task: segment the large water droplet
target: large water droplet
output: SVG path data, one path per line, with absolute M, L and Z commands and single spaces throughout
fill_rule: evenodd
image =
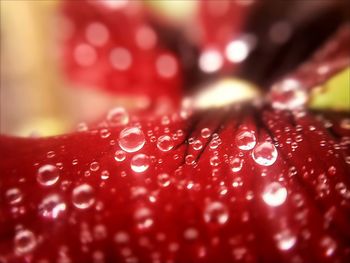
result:
M 229 212 L 226 206 L 220 202 L 216 201 L 214 202 L 212 202 L 206 205 L 204 212 L 204 218 L 205 222 L 220 225 L 224 224 L 228 221 L 229 217 Z
M 85 183 L 74 188 L 72 194 L 72 199 L 73 205 L 77 208 L 82 209 L 86 209 L 92 206 L 95 202 L 94 191 L 92 187 L 88 184 Z
M 242 150 L 249 150 L 253 149 L 256 144 L 256 138 L 253 132 L 247 130 L 243 130 L 238 133 L 235 138 L 235 142 L 238 148 Z
M 125 109 L 121 107 L 117 107 L 109 111 L 107 115 L 107 120 L 111 125 L 116 126 L 120 126 L 128 124 L 129 120 L 129 116 Z
M 150 160 L 148 156 L 144 154 L 138 154 L 132 157 L 130 164 L 131 164 L 131 168 L 134 172 L 141 173 L 145 171 L 149 168 L 150 162 Z
M 170 151 L 174 146 L 174 143 L 171 137 L 167 135 L 162 135 L 164 136 L 160 136 L 157 141 L 157 145 L 158 149 L 164 152 Z
M 39 214 L 40 215 L 45 218 L 54 219 L 56 218 L 66 210 L 66 204 L 63 202 L 58 194 L 52 194 L 43 199 L 38 208 Z
M 252 155 L 253 158 L 256 163 L 265 166 L 269 166 L 273 164 L 277 159 L 278 153 L 275 146 L 271 143 L 267 141 L 266 142 L 260 143 L 254 148 Z
M 287 196 L 287 189 L 279 183 L 277 182 L 273 182 L 268 185 L 265 188 L 262 196 L 265 203 L 270 206 L 275 207 L 282 205 L 286 200 Z
M 120 133 L 119 140 L 119 144 L 122 149 L 127 152 L 135 152 L 139 150 L 144 146 L 145 142 L 145 138 L 144 134 L 139 128 L 135 127 L 130 127 L 123 129 Z
M 59 171 L 57 167 L 53 165 L 49 164 L 47 164 L 42 166 L 38 169 L 37 176 L 37 180 L 41 185 L 45 186 L 49 186 L 53 185 L 58 181 L 59 177 Z
M 37 244 L 36 238 L 33 232 L 24 228 L 16 233 L 14 240 L 14 245 L 16 253 L 21 254 L 26 254 L 32 251 L 33 251 Z

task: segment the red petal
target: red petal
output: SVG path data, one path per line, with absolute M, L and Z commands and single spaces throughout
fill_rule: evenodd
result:
M 2 173 L 0 180 L 1 206 L 0 253 L 7 262 L 22 262 L 59 261 L 67 258 L 74 262 L 112 262 L 294 262 L 348 262 L 350 250 L 350 184 L 348 176 L 350 169 L 350 120 L 340 114 L 317 114 L 294 115 L 288 112 L 274 111 L 268 108 L 258 109 L 216 110 L 197 114 L 185 121 L 176 115 L 157 120 L 134 120 L 127 126 L 135 128 L 133 135 L 122 142 L 119 135 L 124 127 L 103 129 L 44 139 L 21 139 L 1 137 L 0 169 Z M 135 133 L 139 127 L 146 138 L 143 146 L 141 136 Z M 121 146 L 126 150 L 139 149 L 135 152 L 120 154 Z

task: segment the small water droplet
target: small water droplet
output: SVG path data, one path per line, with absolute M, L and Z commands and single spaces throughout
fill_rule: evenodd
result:
M 92 162 L 90 165 L 90 169 L 91 171 L 95 171 L 99 170 L 100 166 L 98 162 Z
M 273 182 L 268 185 L 265 188 L 262 196 L 265 203 L 270 206 L 275 207 L 282 205 L 286 200 L 287 196 L 287 189 L 279 183 L 277 182 Z
M 21 190 L 18 188 L 11 188 L 6 191 L 6 198 L 8 202 L 8 203 L 12 205 L 17 204 L 21 202 L 23 197 Z
M 120 133 L 119 140 L 119 144 L 122 149 L 127 152 L 135 152 L 139 150 L 144 146 L 145 142 L 145 138 L 144 134 L 139 128 L 135 127 L 124 128 Z
M 58 194 L 51 194 L 43 199 L 41 203 L 40 203 L 38 207 L 39 215 L 45 218 L 52 219 L 54 219 L 60 216 L 66 209 L 66 205 Z
M 37 180 L 41 185 L 45 186 L 49 186 L 53 185 L 58 181 L 59 177 L 59 171 L 57 167 L 53 165 L 49 164 L 47 164 L 42 166 L 38 169 L 37 176 Z
M 211 136 L 211 132 L 209 128 L 203 128 L 201 131 L 201 135 L 203 138 L 207 138 Z
M 102 180 L 106 180 L 109 179 L 110 174 L 107 170 L 103 170 L 101 173 L 101 178 Z
M 134 156 L 133 156 L 130 163 L 131 164 L 131 168 L 134 172 L 141 173 L 145 171 L 149 168 L 150 164 L 150 160 L 148 156 L 144 154 L 138 154 Z
M 184 238 L 188 240 L 193 240 L 197 239 L 199 235 L 198 230 L 192 227 L 188 228 L 184 231 Z
M 226 206 L 220 202 L 216 201 L 214 202 L 212 202 L 206 205 L 204 212 L 204 218 L 205 222 L 214 224 L 221 225 L 225 224 L 227 222 L 229 218 L 229 212 Z
M 214 167 L 216 167 L 220 164 L 220 160 L 219 160 L 218 156 L 214 156 L 210 158 L 210 165 Z
M 191 165 L 195 164 L 195 158 L 192 154 L 188 154 L 185 158 L 185 162 L 187 165 Z
M 328 169 L 328 174 L 331 175 L 335 175 L 336 173 L 336 167 L 334 166 L 330 166 Z
M 169 174 L 165 173 L 162 173 L 158 175 L 158 182 L 159 186 L 164 187 L 166 187 L 170 185 L 170 183 L 171 183 Z
M 101 138 L 105 139 L 109 137 L 111 134 L 111 132 L 107 129 L 105 128 L 100 130 L 100 134 Z
M 230 161 L 230 167 L 233 172 L 239 172 L 242 168 L 243 164 L 243 160 L 241 158 L 235 157 L 237 158 L 231 158 Z
M 238 133 L 235 138 L 235 142 L 238 148 L 242 150 L 249 150 L 253 149 L 256 144 L 256 138 L 253 132 L 247 130 L 243 130 Z
M 129 120 L 129 116 L 125 109 L 121 107 L 117 107 L 109 111 L 107 115 L 107 120 L 111 126 L 120 126 L 128 124 Z
M 202 149 L 203 145 L 201 141 L 199 140 L 195 140 L 192 145 L 193 149 L 197 151 Z
M 117 150 L 114 155 L 114 158 L 117 162 L 121 162 L 125 160 L 126 158 L 126 154 L 125 152 L 121 150 Z
M 15 236 L 14 239 L 14 245 L 16 253 L 21 254 L 26 254 L 34 250 L 37 244 L 36 238 L 33 232 L 29 230 L 25 229 L 21 229 L 23 230 L 18 231 Z
M 164 152 L 170 151 L 174 146 L 174 145 L 173 141 L 171 137 L 167 135 L 162 135 L 164 136 L 160 136 L 157 141 L 157 145 L 158 149 Z
M 125 244 L 129 242 L 130 238 L 129 234 L 128 233 L 123 231 L 121 231 L 117 232 L 114 236 L 114 241 L 119 244 Z
M 140 230 L 144 230 L 148 229 L 152 226 L 154 222 L 152 216 L 152 212 L 149 208 L 145 207 L 141 207 L 137 209 L 136 209 L 134 214 L 134 218 L 136 225 L 136 227 Z
M 274 164 L 277 159 L 278 153 L 275 146 L 271 143 L 267 141 L 266 142 L 260 143 L 254 148 L 252 155 L 252 157 L 256 163 L 265 166 L 269 166 L 273 164 Z
M 79 209 L 86 209 L 90 207 L 95 203 L 94 192 L 93 188 L 88 184 L 84 183 L 84 184 L 78 186 L 73 189 L 72 196 L 72 201 L 74 206 Z
M 320 244 L 322 251 L 323 252 L 325 256 L 329 257 L 333 255 L 337 247 L 337 245 L 335 241 L 331 237 L 327 236 L 326 236 L 321 239 Z

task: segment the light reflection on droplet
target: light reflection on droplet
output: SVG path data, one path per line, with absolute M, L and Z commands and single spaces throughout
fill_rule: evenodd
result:
M 124 151 L 129 152 L 135 152 L 139 150 L 144 146 L 145 142 L 145 138 L 144 134 L 139 128 L 135 127 L 129 127 L 124 129 L 120 132 L 119 139 L 119 145 Z
M 264 202 L 268 205 L 274 207 L 280 206 L 281 205 L 286 201 L 288 193 L 287 194 L 287 189 L 279 183 L 277 182 L 273 182 L 268 185 L 265 188 L 262 195 Z
M 297 238 L 290 230 L 286 229 L 276 234 L 274 237 L 277 243 L 277 246 L 279 249 L 284 251 L 289 250 L 294 246 L 297 240 Z
M 234 40 L 227 45 L 225 52 L 226 56 L 228 60 L 234 63 L 238 63 L 244 61 L 247 57 L 249 53 L 249 47 L 247 43 L 245 41 L 241 40 Z

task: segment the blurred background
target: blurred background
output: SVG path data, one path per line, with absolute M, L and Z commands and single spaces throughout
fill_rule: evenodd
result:
M 234 75 L 251 81 L 262 87 L 268 86 L 275 80 L 292 70 L 315 51 L 336 30 L 339 25 L 349 18 L 349 2 L 340 0 L 298 1 L 262 1 L 247 0 L 227 1 L 200 1 L 157 1 L 93 0 L 89 12 L 104 14 L 95 3 L 104 3 L 104 8 L 119 9 L 131 4 L 134 14 L 146 6 L 147 11 L 141 11 L 151 15 L 150 23 L 163 43 L 162 48 L 169 50 L 178 57 L 182 77 L 175 76 L 177 80 L 183 78 L 183 84 L 177 83 L 186 92 L 201 84 L 224 75 Z M 76 129 L 76 124 L 83 121 L 94 122 L 109 109 L 115 106 L 147 108 L 149 102 L 141 97 L 136 104 L 132 97 L 99 89 L 83 88 L 72 88 L 76 83 L 68 81 L 60 65 L 62 58 L 60 46 L 70 29 L 62 14 L 63 1 L 17 0 L 1 0 L 1 17 L 0 38 L 1 48 L 0 133 L 22 136 L 34 135 L 54 135 Z M 219 73 L 217 58 L 207 51 L 216 43 L 219 51 L 221 43 L 226 45 L 226 34 L 230 39 L 238 33 L 251 50 L 248 57 L 246 47 L 238 46 L 241 50 L 238 55 L 227 58 L 232 65 Z M 237 7 L 230 13 L 224 13 L 233 2 Z M 144 32 L 142 43 L 149 41 L 150 33 Z M 212 61 L 208 64 L 203 64 L 208 53 Z M 163 63 L 168 70 L 172 56 Z M 69 16 L 74 16 L 74 12 L 65 11 Z

